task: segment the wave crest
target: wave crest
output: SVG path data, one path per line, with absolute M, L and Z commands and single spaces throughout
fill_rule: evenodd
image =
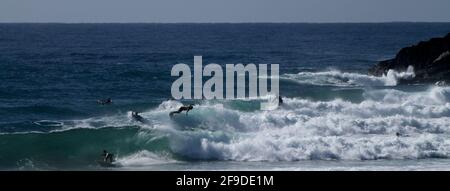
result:
M 338 70 L 334 70 L 319 72 L 301 72 L 297 74 L 285 74 L 279 77 L 283 79 L 291 80 L 298 83 L 322 86 L 394 86 L 398 85 L 398 81 L 401 79 L 409 79 L 415 77 L 414 68 L 410 65 L 407 70 L 402 72 L 398 72 L 394 70 L 390 70 L 384 75 L 380 77 L 357 73 L 342 72 Z

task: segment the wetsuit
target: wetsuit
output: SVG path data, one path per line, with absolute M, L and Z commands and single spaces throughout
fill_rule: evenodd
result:
M 183 106 L 181 107 L 176 111 L 170 112 L 170 114 L 168 115 L 172 116 L 176 113 L 181 113 L 182 111 L 186 111 L 186 116 L 188 112 L 193 109 L 193 106 L 191 105 L 187 106 Z

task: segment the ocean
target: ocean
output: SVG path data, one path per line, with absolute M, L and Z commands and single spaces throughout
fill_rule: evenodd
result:
M 308 24 L 244 24 L 0 24 L 0 170 L 450 170 L 450 87 L 427 84 L 399 85 L 398 80 L 410 74 L 405 71 L 397 71 L 381 77 L 367 76 L 367 70 L 379 61 L 392 58 L 400 49 L 434 37 L 441 37 L 450 32 L 450 23 Z M 173 65 L 183 63 L 193 66 L 193 57 L 203 55 L 203 64 L 280 64 L 280 93 L 284 100 L 283 106 L 271 111 L 258 110 L 262 99 L 240 100 L 171 100 L 171 85 L 177 78 L 170 75 Z M 102 167 L 97 162 L 104 149 L 115 154 L 115 167 Z M 194 109 L 187 115 L 178 115 L 172 119 L 167 114 L 183 104 L 194 104 Z M 130 116 L 130 111 L 139 111 L 147 123 L 135 122 Z M 114 103 L 107 105 L 97 104 L 97 99 L 111 98 Z

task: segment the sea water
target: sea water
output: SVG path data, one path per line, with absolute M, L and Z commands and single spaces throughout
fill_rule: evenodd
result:
M 377 77 L 367 75 L 367 70 L 381 60 L 392 58 L 402 48 L 430 38 L 443 36 L 450 31 L 450 23 L 387 23 L 383 24 L 0 24 L 0 169 L 5 170 L 242 170 L 450 170 L 450 87 L 427 84 L 399 85 L 398 80 L 413 75 L 413 71 L 393 71 L 388 75 Z M 272 112 L 259 110 L 262 99 L 240 100 L 171 100 L 171 84 L 176 79 L 169 74 L 172 66 L 179 63 L 192 64 L 195 55 L 202 55 L 204 64 L 280 64 L 280 93 L 284 99 L 283 105 Z M 96 163 L 104 149 L 116 155 L 116 167 L 110 168 L 101 167 Z M 171 119 L 167 114 L 184 104 L 194 104 L 194 108 L 188 115 L 180 114 Z M 130 116 L 130 111 L 139 111 L 147 123 L 135 122 Z M 114 104 L 98 105 L 97 99 L 112 98 Z

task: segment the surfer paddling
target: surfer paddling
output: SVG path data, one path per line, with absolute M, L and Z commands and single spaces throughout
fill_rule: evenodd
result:
M 182 112 L 185 111 L 186 111 L 186 115 L 187 115 L 189 111 L 193 109 L 193 105 L 191 104 L 186 106 L 181 106 L 177 111 L 173 111 L 168 114 L 170 115 L 168 116 L 173 117 L 173 116 L 176 112 L 177 114 Z
M 112 103 L 112 99 L 111 98 L 107 98 L 107 99 L 98 100 L 97 103 L 103 105 L 111 104 Z

